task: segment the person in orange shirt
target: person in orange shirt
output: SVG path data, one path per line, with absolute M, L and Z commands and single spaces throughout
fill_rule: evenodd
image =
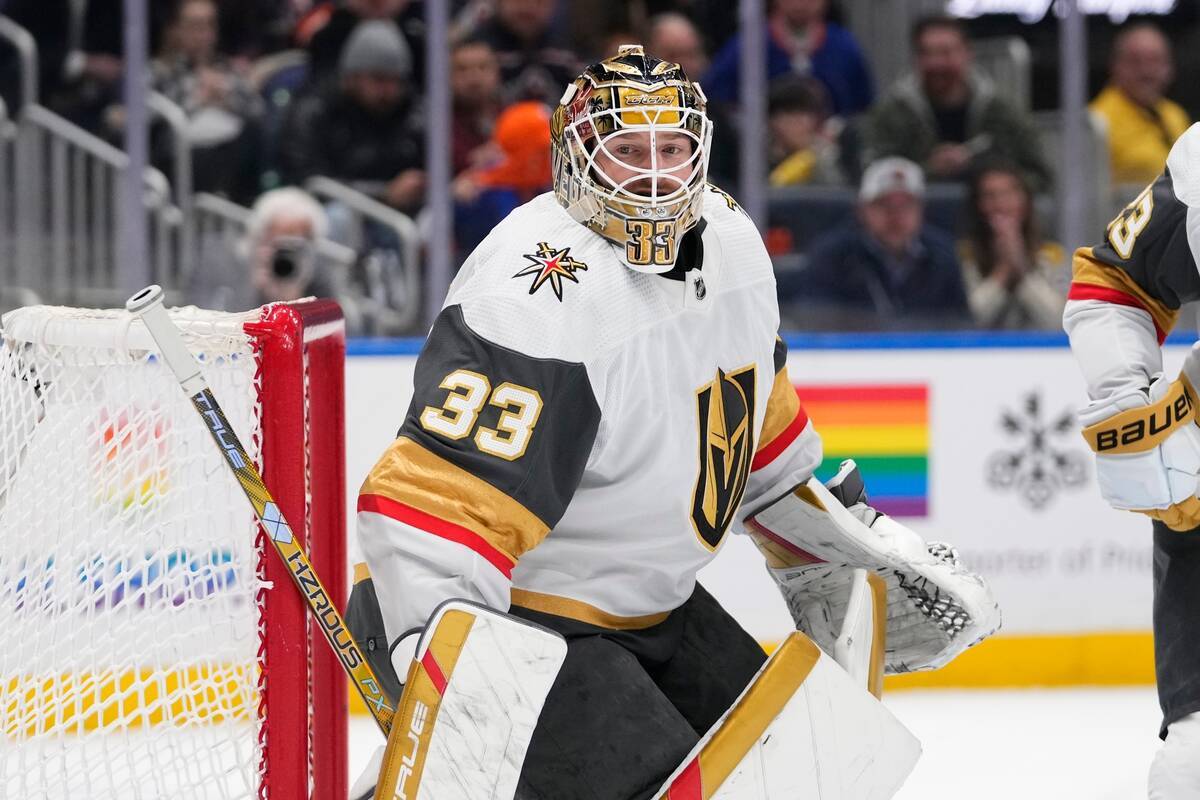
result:
M 515 208 L 550 188 L 552 182 L 551 159 L 550 109 L 538 100 L 514 103 L 500 113 L 490 142 L 480 148 L 479 165 L 463 171 L 456 177 L 452 188 L 455 199 L 455 238 L 458 251 L 463 258 L 479 243 L 496 224 Z
M 1114 41 L 1109 83 L 1090 104 L 1090 109 L 1106 121 L 1111 161 L 1112 181 L 1116 184 L 1129 183 L 1146 184 L 1154 180 L 1162 170 L 1172 144 L 1191 125 L 1187 111 L 1163 95 L 1174 79 L 1174 65 L 1170 44 L 1162 32 L 1152 24 L 1140 23 L 1124 29 Z

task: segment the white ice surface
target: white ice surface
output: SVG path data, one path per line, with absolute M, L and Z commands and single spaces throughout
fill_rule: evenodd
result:
M 924 754 L 895 800 L 1136 800 L 1146 797 L 1146 772 L 1156 749 L 1159 712 L 1153 687 L 1130 688 L 999 691 L 903 691 L 885 695 L 885 702 L 922 742 Z M 354 716 L 350 728 L 350 773 L 352 780 L 364 766 L 372 751 L 384 741 L 368 717 Z

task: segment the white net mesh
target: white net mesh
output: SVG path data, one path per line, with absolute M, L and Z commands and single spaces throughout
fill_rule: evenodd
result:
M 123 313 L 32 307 L 5 316 L 0 351 L 0 631 L 0 798 L 197 798 L 256 797 L 259 783 L 259 581 L 254 518 L 192 407 L 166 368 L 150 354 L 144 332 Z M 175 312 L 218 400 L 253 458 L 259 458 L 259 422 L 255 355 L 241 325 L 259 316 L 187 311 Z

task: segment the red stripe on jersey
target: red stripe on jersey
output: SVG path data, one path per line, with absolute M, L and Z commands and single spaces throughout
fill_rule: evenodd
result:
M 751 464 L 751 471 L 756 471 L 770 464 L 798 437 L 810 420 L 803 406 L 799 406 L 795 418 L 772 441 L 761 447 L 755 454 Z
M 444 696 L 447 687 L 448 681 L 443 671 L 430 650 L 427 650 L 421 661 L 422 665 L 434 686 L 440 695 Z
M 690 762 L 672 783 L 667 792 L 667 800 L 702 800 L 703 796 L 702 776 L 698 756 Z
M 437 536 L 466 546 L 477 553 L 503 573 L 506 578 L 511 579 L 514 561 L 476 533 L 466 528 L 439 518 L 395 500 L 381 495 L 364 494 L 359 496 L 357 508 L 359 512 L 366 511 L 380 514 Z
M 926 402 L 928 398 L 928 387 L 921 385 L 912 385 L 868 384 L 847 386 L 810 385 L 804 384 L 797 387 L 797 391 L 802 401 L 811 405 L 827 404 L 911 402 Z
M 1069 289 L 1068 300 L 1096 300 L 1122 306 L 1137 308 L 1149 314 L 1154 325 L 1158 342 L 1161 346 L 1166 337 L 1166 333 L 1154 319 L 1153 315 L 1139 299 L 1132 295 L 1109 287 L 1083 283 L 1072 283 Z

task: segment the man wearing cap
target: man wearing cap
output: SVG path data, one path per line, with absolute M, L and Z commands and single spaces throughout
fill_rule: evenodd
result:
M 782 303 L 792 302 L 834 313 L 840 327 L 896 327 L 969 324 L 969 312 L 952 238 L 923 223 L 924 177 L 918 165 L 905 159 L 896 157 L 878 160 L 865 170 L 860 189 L 857 222 L 817 240 L 807 253 L 805 269 L 790 276 L 780 276 L 778 290 Z
M 295 102 L 281 139 L 281 156 L 286 180 L 297 184 L 316 174 L 341 180 L 405 212 L 417 211 L 424 192 L 423 136 L 413 112 L 412 55 L 397 26 L 389 20 L 373 20 L 360 23 L 348 40 L 340 56 L 337 81 Z

